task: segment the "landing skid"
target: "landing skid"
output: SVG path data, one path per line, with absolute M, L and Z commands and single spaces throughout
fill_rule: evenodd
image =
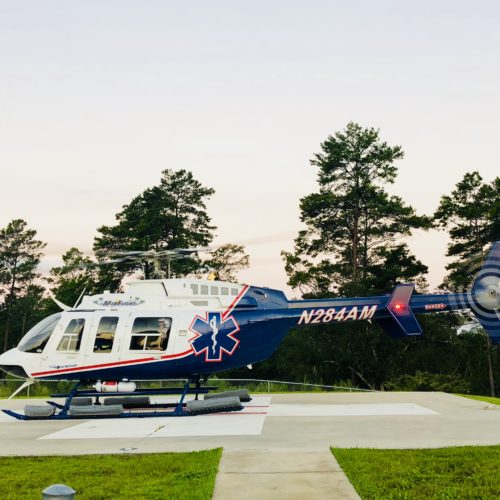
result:
M 208 400 L 198 401 L 198 394 L 207 394 L 216 387 L 201 387 L 199 381 L 195 380 L 195 387 L 191 388 L 192 381 L 188 381 L 182 389 L 176 388 L 154 389 L 140 389 L 131 393 L 106 393 L 84 390 L 79 390 L 80 382 L 75 384 L 69 394 L 54 394 L 50 397 L 66 398 L 64 404 L 51 401 L 47 401 L 49 406 L 41 407 L 25 407 L 25 415 L 11 410 L 1 410 L 6 414 L 19 420 L 57 420 L 80 419 L 129 418 L 174 417 L 192 416 L 207 413 L 218 413 L 232 411 L 240 411 L 243 407 L 239 397 L 232 395 L 225 398 L 223 393 L 218 397 L 213 397 Z M 138 407 L 133 402 L 133 397 L 155 395 L 175 395 L 180 395 L 179 401 L 175 403 L 148 403 Z M 126 401 L 121 405 L 101 404 L 100 397 L 113 398 L 121 398 Z M 74 405 L 74 398 L 95 398 L 93 404 L 85 405 Z M 195 394 L 195 399 L 186 403 L 184 398 L 189 394 Z M 126 399 L 130 399 L 130 403 L 127 407 Z

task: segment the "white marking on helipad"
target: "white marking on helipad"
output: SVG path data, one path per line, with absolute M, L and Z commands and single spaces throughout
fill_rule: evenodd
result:
M 182 417 L 127 418 L 115 419 L 89 420 L 77 425 L 43 436 L 38 439 L 93 439 L 183 437 L 259 435 L 260 436 L 271 398 L 266 396 L 257 396 L 239 412 Z
M 322 405 L 296 404 L 273 404 L 269 409 L 268 416 L 273 417 L 297 417 L 301 416 L 324 417 L 357 416 L 410 416 L 437 415 L 438 413 L 414 403 L 400 403 L 396 404 L 337 404 L 333 405 L 329 404 Z
M 438 413 L 414 403 L 382 404 L 271 404 L 271 396 L 256 396 L 250 403 L 246 403 L 243 411 L 185 417 L 130 418 L 89 420 L 65 429 L 41 437 L 38 439 L 101 439 L 124 438 L 147 438 L 229 436 L 261 435 L 266 416 L 273 417 L 334 417 L 357 416 L 420 416 L 437 415 Z

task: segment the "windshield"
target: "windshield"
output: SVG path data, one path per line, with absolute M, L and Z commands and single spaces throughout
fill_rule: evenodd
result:
M 18 349 L 25 352 L 41 353 L 54 330 L 58 322 L 62 315 L 61 313 L 56 313 L 44 319 L 34 326 L 21 340 L 18 346 Z

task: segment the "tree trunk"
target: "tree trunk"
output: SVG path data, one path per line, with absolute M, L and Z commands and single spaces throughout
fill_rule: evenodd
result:
M 5 330 L 4 341 L 3 352 L 6 352 L 8 349 L 8 343 L 10 330 L 10 326 L 11 306 L 11 301 L 9 297 L 9 303 L 8 303 L 6 319 L 5 326 Z
M 7 320 L 5 330 L 3 352 L 6 352 L 7 350 L 9 333 L 9 329 L 8 318 Z
M 6 352 L 8 349 L 8 344 L 10 329 L 10 323 L 12 304 L 15 292 L 15 288 L 17 280 L 17 276 L 15 272 L 13 272 L 11 280 L 9 293 L 8 298 L 8 305 L 7 309 L 6 322 L 4 342 L 4 347 L 3 351 Z M 15 266 L 18 264 L 16 259 Z
M 24 336 L 26 327 L 27 317 L 27 308 L 25 308 L 23 315 L 22 325 L 21 334 L 23 336 Z
M 356 375 L 361 381 L 365 383 L 367 387 L 369 387 L 371 390 L 375 390 L 374 389 L 373 385 L 369 383 L 366 379 L 360 372 L 356 370 L 351 366 L 349 366 L 350 371 Z
M 491 353 L 492 351 L 492 347 L 491 340 L 489 335 L 486 335 L 487 343 L 487 355 L 488 371 L 489 379 L 490 393 L 491 397 L 495 397 L 495 384 L 493 370 Z

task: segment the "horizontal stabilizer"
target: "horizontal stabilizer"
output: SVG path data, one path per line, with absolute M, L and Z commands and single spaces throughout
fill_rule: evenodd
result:
M 395 338 L 418 335 L 422 334 L 422 330 L 410 306 L 410 302 L 414 289 L 414 284 L 402 284 L 396 286 L 386 306 L 391 317 L 378 319 L 377 322 L 390 336 Z

